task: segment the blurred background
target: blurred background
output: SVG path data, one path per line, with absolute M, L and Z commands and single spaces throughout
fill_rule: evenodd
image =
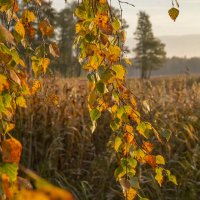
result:
M 171 135 L 169 142 L 163 145 L 157 144 L 157 153 L 163 154 L 167 162 L 167 166 L 177 178 L 178 187 L 166 181 L 160 189 L 154 179 L 150 168 L 141 168 L 140 185 L 140 193 L 152 200 L 200 200 L 200 78 L 200 28 L 199 24 L 200 16 L 200 0 L 181 0 L 180 15 L 175 23 L 169 18 L 167 11 L 171 6 L 171 1 L 161 0 L 136 0 L 132 2 L 136 7 L 123 4 L 123 14 L 124 18 L 123 27 L 127 32 L 127 41 L 125 51 L 125 57 L 130 58 L 132 62 L 131 66 L 127 66 L 129 87 L 138 98 L 138 108 L 146 120 L 150 121 L 161 134 Z M 62 55 L 57 59 L 53 59 L 47 76 L 41 82 L 43 86 L 38 93 L 28 99 L 28 109 L 18 109 L 16 117 L 16 124 L 15 135 L 23 144 L 23 151 L 22 164 L 34 170 L 40 175 L 61 187 L 70 189 L 78 200 L 118 200 L 123 199 L 123 194 L 119 185 L 115 180 L 113 176 L 117 163 L 110 141 L 114 137 L 109 125 L 109 114 L 105 113 L 99 120 L 96 131 L 91 135 L 90 127 L 91 123 L 89 117 L 87 105 L 87 83 L 84 72 L 78 62 L 77 57 L 77 50 L 72 43 L 75 37 L 75 27 L 76 19 L 72 16 L 77 2 L 59 0 L 44 1 L 42 8 L 42 18 L 48 18 L 51 24 L 55 27 L 56 33 L 52 39 L 57 40 Z M 145 44 L 146 54 L 142 57 L 140 53 L 141 35 L 148 31 L 152 34 Z M 139 32 L 138 27 L 144 22 L 150 29 Z M 142 68 L 141 62 L 143 58 L 152 61 Z M 113 1 L 111 5 L 115 7 L 115 12 L 119 13 L 117 2 Z M 41 42 L 42 38 L 38 36 L 35 46 Z M 144 105 L 148 105 L 149 109 L 146 110 Z M 147 55 L 150 50 L 151 54 Z M 141 23 L 139 19 L 143 19 Z

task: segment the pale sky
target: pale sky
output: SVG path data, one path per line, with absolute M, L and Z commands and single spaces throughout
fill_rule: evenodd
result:
M 152 23 L 155 36 L 172 35 L 181 35 L 196 34 L 200 34 L 200 0 L 179 0 L 180 8 L 180 13 L 175 23 L 169 18 L 168 13 L 168 9 L 171 8 L 171 0 L 128 0 L 126 1 L 136 6 L 134 7 L 124 4 L 122 4 L 123 10 L 123 16 L 129 24 L 129 28 L 127 31 L 127 36 L 132 37 L 136 27 L 137 23 L 137 14 L 140 10 L 145 11 L 150 15 L 150 19 Z M 53 0 L 53 7 L 59 10 L 65 7 L 65 0 Z M 118 0 L 112 0 L 113 6 L 118 7 Z

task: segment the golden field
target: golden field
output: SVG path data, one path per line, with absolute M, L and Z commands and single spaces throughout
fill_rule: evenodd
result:
M 21 140 L 24 148 L 23 150 L 22 163 L 34 170 L 43 177 L 60 186 L 71 190 L 75 195 L 78 200 L 118 200 L 123 199 L 122 191 L 116 182 L 113 175 L 117 162 L 109 141 L 112 137 L 112 132 L 109 127 L 109 113 L 104 113 L 99 121 L 95 132 L 92 136 L 90 129 L 90 121 L 87 108 L 87 81 L 84 79 L 67 79 L 58 76 L 44 79 L 42 89 L 35 95 L 28 99 L 28 108 L 18 110 L 16 117 L 16 123 L 15 136 Z M 148 167 L 144 168 L 140 168 L 141 173 L 140 178 L 140 193 L 152 200 L 195 200 L 199 199 L 200 191 L 200 124 L 200 77 L 196 76 L 183 76 L 177 77 L 162 77 L 144 81 L 137 79 L 129 79 L 127 83 L 132 92 L 137 98 L 138 107 L 144 119 L 150 121 L 161 134 L 170 133 L 171 137 L 169 141 L 163 144 L 155 143 L 157 153 L 161 153 L 165 158 L 167 162 L 167 166 L 177 178 L 178 186 L 172 184 L 167 182 L 160 188 L 151 175 L 152 171 Z

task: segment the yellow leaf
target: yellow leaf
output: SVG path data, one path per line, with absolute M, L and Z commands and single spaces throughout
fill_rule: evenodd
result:
M 134 200 L 137 194 L 137 191 L 131 187 L 125 192 L 124 191 L 124 196 L 128 197 L 127 198 L 127 200 Z
M 176 178 L 174 175 L 170 175 L 168 178 L 170 179 L 168 180 L 172 182 L 176 185 L 178 185 Z
M 164 156 L 158 155 L 156 157 L 156 163 L 158 164 L 165 165 L 165 159 L 162 157 Z
M 177 182 L 176 177 L 173 175 L 170 174 L 172 173 L 168 170 L 164 170 L 167 172 L 168 180 L 172 182 L 176 185 L 178 185 Z
M 9 87 L 9 83 L 7 81 L 7 77 L 1 74 L 0 75 L 0 94 L 4 89 L 8 89 Z
M 179 14 L 179 10 L 173 7 L 174 8 L 171 8 L 168 12 L 168 13 L 171 18 L 171 19 L 175 21 Z
M 110 45 L 108 49 L 108 59 L 112 62 L 117 62 L 120 56 L 121 50 L 118 46 L 116 46 Z
M 34 190 L 32 194 L 39 192 L 41 194 L 43 194 L 48 197 L 48 200 L 57 200 L 55 199 L 64 200 L 75 200 L 75 199 L 71 193 L 66 190 L 61 189 L 49 183 L 43 179 L 38 176 L 30 170 L 26 169 L 23 169 L 26 174 L 35 181 L 36 190 L 35 191 Z M 33 199 L 30 194 L 30 199 L 26 199 L 25 197 L 26 200 L 40 200 L 39 196 L 38 196 Z M 43 195 L 43 198 L 41 200 L 46 200 Z M 24 197 L 23 199 L 17 199 L 20 200 L 24 200 Z M 28 191 L 30 191 L 29 189 Z
M 33 82 L 33 84 L 31 89 L 31 93 L 34 95 L 41 87 L 41 85 L 40 81 L 36 80 Z
M 22 15 L 22 21 L 25 22 L 29 22 L 27 23 L 31 22 L 34 22 L 35 20 L 35 16 L 33 12 L 28 10 L 25 10 Z
M 130 125 L 125 125 L 125 131 L 127 131 L 129 133 L 133 133 L 133 127 Z
M 34 56 L 30 59 L 32 59 L 32 69 L 34 72 L 35 76 L 39 75 L 37 74 L 42 72 L 45 73 L 46 73 L 46 71 L 50 63 L 50 59 L 46 58 L 38 58 Z
M 20 21 L 18 21 L 15 26 L 15 30 L 23 39 L 25 36 L 25 29 L 23 25 Z
M 114 65 L 113 64 L 112 69 L 116 74 L 116 78 L 123 80 L 125 75 L 125 71 L 126 72 L 124 67 L 121 65 Z
M 137 104 L 135 99 L 136 98 L 132 97 L 130 99 L 131 104 L 132 104 L 135 108 Z
M 6 133 L 9 132 L 14 129 L 15 125 L 16 124 L 11 123 L 7 123 L 5 131 Z
M 79 33 L 80 32 L 82 28 L 82 24 L 81 23 L 77 23 L 75 27 L 76 34 L 77 33 Z
M 25 98 L 22 96 L 20 96 L 16 98 L 16 104 L 21 107 L 26 108 L 27 107 Z
M 5 140 L 2 143 L 2 156 L 3 162 L 12 163 L 19 163 L 21 155 L 22 147 L 21 143 L 17 140 L 13 138 Z
M 162 173 L 163 169 L 158 167 L 157 169 L 156 167 L 156 174 L 155 178 L 161 187 L 163 180 L 163 174 Z
M 39 27 L 40 30 L 43 36 L 45 36 L 45 35 L 49 37 L 53 34 L 54 30 L 54 29 L 49 23 L 47 20 L 44 20 L 40 22 Z
M 26 68 L 26 65 L 22 59 L 21 60 L 20 58 L 19 63 L 23 68 Z
M 40 191 L 26 190 L 24 189 L 20 191 L 16 196 L 16 200 L 50 200 L 50 199 L 44 192 Z
M 155 178 L 161 187 L 163 180 L 163 175 L 161 174 L 156 174 Z
M 43 72 L 46 73 L 46 71 L 50 63 L 50 59 L 46 58 L 42 58 L 41 60 Z
M 132 65 L 132 61 L 130 59 L 126 58 L 124 59 L 125 61 L 128 65 Z
M 118 106 L 116 105 L 114 105 L 111 107 L 111 111 L 114 113 L 116 113 Z
M 115 139 L 115 142 L 114 147 L 116 152 L 118 152 L 118 150 L 120 146 L 122 143 L 122 142 L 121 138 L 117 136 Z
M 141 149 L 137 149 L 139 150 L 135 150 L 133 154 L 133 155 L 136 159 L 137 160 L 140 162 L 143 162 L 145 157 L 145 154 L 143 150 Z

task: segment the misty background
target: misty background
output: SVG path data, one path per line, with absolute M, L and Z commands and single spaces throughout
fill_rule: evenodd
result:
M 157 76 L 174 75 L 186 73 L 200 73 L 200 28 L 199 24 L 200 16 L 199 8 L 200 9 L 200 0 L 182 0 L 179 9 L 180 13 L 176 21 L 177 22 L 173 22 L 168 15 L 168 11 L 171 7 L 171 1 L 161 0 L 134 0 L 128 1 L 133 4 L 135 7 L 126 4 L 122 4 L 123 12 L 123 17 L 126 21 L 129 27 L 126 29 L 127 35 L 126 45 L 129 49 L 129 53 L 125 56 L 131 59 L 134 57 L 134 52 L 131 50 L 136 47 L 136 42 L 133 34 L 135 31 L 137 25 L 138 15 L 139 11 L 145 11 L 149 15 L 155 37 L 159 38 L 165 45 L 165 50 L 167 54 L 167 58 L 162 68 L 152 72 L 152 76 Z M 52 0 L 52 6 L 56 12 L 61 13 L 65 9 L 70 10 L 70 6 L 73 2 L 68 0 L 66 4 L 64 0 Z M 133 66 L 128 68 L 129 76 L 139 76 L 139 70 L 134 67 L 134 61 Z M 75 68 L 80 71 L 77 73 L 69 73 L 71 77 L 72 76 L 77 76 L 81 75 L 80 66 Z M 119 9 L 118 0 L 111 1 L 113 6 Z M 66 35 L 70 33 L 69 28 L 69 24 L 66 23 L 65 25 L 68 32 Z M 64 43 L 67 44 L 67 41 L 60 41 L 60 44 Z M 65 18 L 71 18 L 68 16 L 61 16 Z M 68 60 L 72 61 L 73 59 L 69 58 L 68 54 Z M 73 61 L 73 66 L 75 62 L 77 66 L 77 61 Z M 63 27 L 63 31 L 66 29 Z M 70 39 L 74 39 L 71 36 Z M 71 41 L 69 45 L 72 45 Z M 71 51 L 69 55 L 72 55 Z M 62 39 L 65 40 L 64 36 Z M 64 73 L 67 73 L 65 70 Z M 72 30 L 71 34 L 73 34 Z

